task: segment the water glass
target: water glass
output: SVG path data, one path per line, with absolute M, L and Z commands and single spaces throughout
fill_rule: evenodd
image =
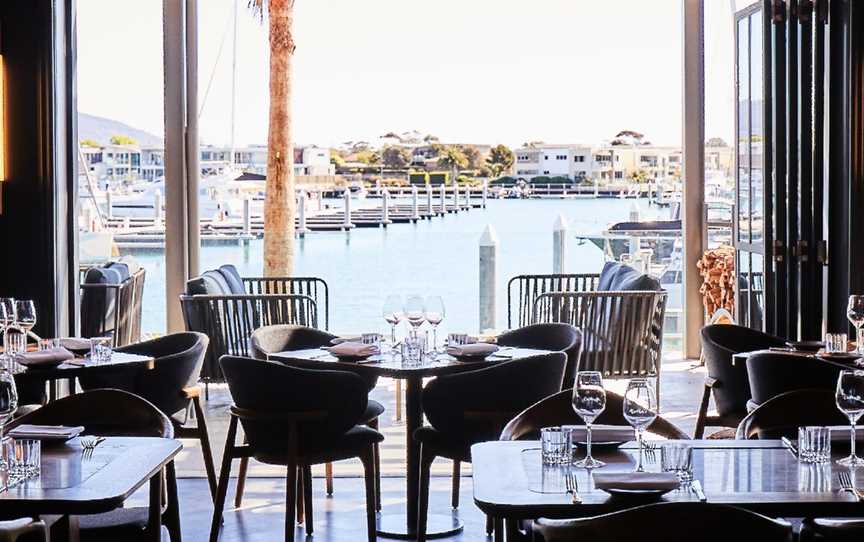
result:
M 856 344 L 858 353 L 864 353 L 864 295 L 850 295 L 847 308 L 847 317 L 850 322 L 856 329 Z
M 379 346 L 383 338 L 381 334 L 377 333 L 365 333 L 361 335 L 361 343 L 365 345 Z
M 11 355 L 18 353 L 22 353 L 26 352 L 27 336 L 23 329 L 14 324 L 11 324 L 5 328 L 3 335 L 3 340 L 4 352 Z
M 603 467 L 605 463 L 592 457 L 592 425 L 595 419 L 606 409 L 606 396 L 601 373 L 594 371 L 579 371 L 576 375 L 572 398 L 572 406 L 575 412 L 585 421 L 586 429 L 586 457 L 574 463 L 578 467 L 588 469 Z
M 413 366 L 422 365 L 425 346 L 425 337 L 420 337 L 413 335 L 404 338 L 402 342 L 402 364 L 408 366 Z
M 810 426 L 805 427 L 799 427 L 798 438 L 799 461 L 806 463 L 826 463 L 830 461 L 831 453 L 831 439 L 830 428 L 826 427 Z
M 572 433 L 570 429 L 565 427 L 554 426 L 541 429 L 541 454 L 543 465 L 549 465 L 570 464 L 572 459 Z
M 468 343 L 468 335 L 464 333 L 449 333 L 447 341 L 448 346 L 459 346 L 464 345 Z
M 61 346 L 59 339 L 40 339 L 38 344 L 38 348 L 40 351 L 44 351 L 59 347 Z
M 665 443 L 661 447 L 661 470 L 664 472 L 674 472 L 681 482 L 690 482 L 693 478 L 693 467 L 692 462 L 693 450 L 691 446 L 686 443 Z
M 848 338 L 846 333 L 827 333 L 825 336 L 825 351 L 828 353 L 836 353 L 840 352 L 844 353 L 848 351 Z
M 864 413 L 864 371 L 858 370 L 853 371 L 843 370 L 839 376 L 835 396 L 836 406 L 849 418 L 850 426 L 850 455 L 845 458 L 838 460 L 839 464 L 849 467 L 858 467 L 864 464 L 863 460 L 856 455 L 856 425 L 858 420 Z
M 8 449 L 11 452 L 8 458 L 8 464 L 9 472 L 14 476 L 28 478 L 38 476 L 41 470 L 41 441 L 33 439 L 13 439 L 12 444 Z
M 110 362 L 112 357 L 112 341 L 110 337 L 95 337 L 90 339 L 91 346 L 90 353 L 90 358 L 92 362 L 97 364 Z
M 643 461 L 643 438 L 645 429 L 652 424 L 657 417 L 658 406 L 653 385 L 647 379 L 637 378 L 630 381 L 624 396 L 623 409 L 623 416 L 635 430 L 639 449 L 638 461 L 635 471 L 644 472 Z

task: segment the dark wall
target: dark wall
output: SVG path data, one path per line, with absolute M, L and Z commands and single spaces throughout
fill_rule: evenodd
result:
M 2 186 L 2 213 L 0 217 L 0 295 L 35 300 L 39 317 L 35 332 L 45 336 L 58 336 L 68 332 L 70 323 L 70 293 L 74 288 L 70 247 L 71 215 L 70 194 L 72 166 L 69 142 L 75 126 L 71 123 L 74 101 L 71 80 L 66 77 L 72 58 L 67 14 L 72 4 L 47 0 L 3 0 L 0 4 L 0 44 L 5 66 L 6 124 L 6 180 Z

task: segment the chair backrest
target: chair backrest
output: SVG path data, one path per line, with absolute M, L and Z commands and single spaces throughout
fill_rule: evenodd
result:
M 461 438 L 460 442 L 476 442 L 496 439 L 503 425 L 515 414 L 560 389 L 567 356 L 559 352 L 504 362 L 487 368 L 441 376 L 429 382 L 423 390 L 422 402 L 424 411 L 429 422 L 435 429 L 450 436 Z
M 254 295 L 283 293 L 287 294 L 308 296 L 313 300 L 318 308 L 319 312 L 323 312 L 323 321 L 318 322 L 325 330 L 329 329 L 329 287 L 323 279 L 316 277 L 286 277 L 282 278 L 266 277 L 244 277 L 243 280 L 247 293 Z
M 277 421 L 280 416 L 318 413 L 322 418 L 298 424 L 298 440 L 318 441 L 336 438 L 358 424 L 367 405 L 367 389 L 365 383 L 357 375 L 343 371 L 308 370 L 265 361 L 223 355 L 220 361 L 235 406 L 252 415 L 248 418 L 240 419 L 252 450 L 271 452 L 285 449 L 288 428 L 285 420 Z
M 701 338 L 703 357 L 709 377 L 716 381 L 712 391 L 718 415 L 741 414 L 746 413 L 746 403 L 752 397 L 745 363 L 732 364 L 733 354 L 784 346 L 784 341 L 778 337 L 742 326 L 725 324 L 714 324 L 703 327 L 701 331 Z
M 542 535 L 544 542 L 573 542 L 578 541 L 609 542 L 633 539 L 634 529 L 639 531 L 638 539 L 642 542 L 691 542 L 695 540 L 710 542 L 718 542 L 732 540 L 757 540 L 761 542 L 787 542 L 792 540 L 792 526 L 787 522 L 770 518 L 739 508 L 722 505 L 702 503 L 660 503 L 641 506 L 585 519 L 561 520 L 537 520 L 533 530 Z
M 500 440 L 514 440 L 539 438 L 540 428 L 545 427 L 563 425 L 585 425 L 584 421 L 572 408 L 572 389 L 567 389 L 545 398 L 521 412 L 511 420 L 504 428 L 500 436 Z M 623 397 L 607 389 L 606 394 L 606 407 L 594 423 L 604 425 L 611 425 L 630 426 L 623 415 Z M 662 417 L 658 416 L 647 430 L 650 433 L 668 439 L 686 440 L 690 437 L 672 423 Z
M 532 323 L 532 314 L 535 300 L 538 296 L 548 292 L 573 291 L 592 291 L 596 289 L 600 278 L 600 274 L 540 274 L 536 275 L 519 275 L 512 278 L 508 281 L 508 328 L 523 327 Z
M 103 436 L 143 436 L 173 438 L 173 428 L 169 418 L 154 405 L 141 397 L 125 391 L 113 389 L 99 389 L 68 396 L 51 402 L 13 421 L 10 427 L 25 424 L 85 426 L 85 433 Z
M 154 368 L 150 369 L 143 369 L 139 367 L 118 367 L 111 371 L 80 376 L 79 381 L 83 389 L 113 388 L 128 391 L 144 398 L 153 404 L 169 417 L 186 408 L 190 402 L 182 390 L 196 385 L 200 374 L 209 340 L 205 335 L 195 332 L 185 332 L 167 335 L 159 338 L 122 347 L 118 351 L 143 355 L 155 358 Z
M 142 303 L 146 273 L 143 267 L 131 274 L 117 272 L 126 264 L 114 264 L 116 267 L 92 267 L 84 275 L 84 280 L 80 286 L 81 294 L 80 308 L 81 326 L 81 335 L 85 337 L 108 336 L 112 337 L 114 347 L 119 347 L 139 341 L 141 333 Z
M 576 368 L 578 364 L 581 351 L 582 339 L 581 332 L 572 325 L 561 323 L 546 323 L 542 324 L 533 324 L 503 333 L 498 338 L 497 343 L 501 346 L 508 346 L 549 350 L 563 352 L 567 355 L 567 363 L 565 370 L 562 387 L 571 387 L 574 380 Z
M 337 337 L 327 332 L 312 327 L 296 325 L 280 324 L 258 328 L 251 335 L 251 349 L 253 357 L 266 361 L 269 354 L 286 351 L 316 348 L 324 346 L 331 346 L 331 341 Z
M 774 439 L 782 437 L 797 438 L 798 427 L 815 425 L 819 426 L 848 425 L 848 418 L 837 409 L 834 392 L 822 389 L 804 389 L 784 393 L 768 400 L 747 415 L 740 423 L 736 432 L 736 439 Z
M 757 405 L 764 403 L 773 397 L 789 391 L 805 389 L 822 389 L 832 391 L 836 388 L 836 384 L 841 370 L 838 366 L 826 363 L 812 357 L 793 354 L 767 352 L 750 355 L 747 359 L 746 364 L 747 372 L 753 403 Z
M 536 323 L 553 322 L 569 323 L 582 331 L 582 350 L 578 370 L 597 370 L 607 377 L 620 378 L 657 375 L 661 360 L 663 329 L 667 292 L 663 291 L 598 291 L 594 292 L 557 292 L 542 294 L 535 300 L 534 317 Z
M 201 375 L 206 380 L 221 380 L 221 372 L 218 361 L 222 355 L 242 356 L 246 357 L 250 355 L 249 345 L 251 336 L 254 330 L 264 326 L 279 324 L 294 324 L 313 327 L 317 327 L 317 307 L 313 299 L 304 295 L 276 294 L 251 295 L 245 294 L 231 294 L 227 295 L 183 295 L 180 299 L 187 330 L 201 332 L 211 338 Z

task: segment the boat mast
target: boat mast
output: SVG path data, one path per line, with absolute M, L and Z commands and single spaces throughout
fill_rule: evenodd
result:
M 231 109 L 230 134 L 229 153 L 229 168 L 233 170 L 235 161 L 235 135 L 237 80 L 237 39 L 239 12 L 239 0 L 234 0 L 233 36 L 232 45 L 232 76 Z

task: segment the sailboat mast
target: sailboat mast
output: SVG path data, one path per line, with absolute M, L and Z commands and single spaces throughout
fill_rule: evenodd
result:
M 232 43 L 232 76 L 231 109 L 229 156 L 229 168 L 233 169 L 235 161 L 235 131 L 237 95 L 237 39 L 239 12 L 239 0 L 234 0 L 233 38 Z

